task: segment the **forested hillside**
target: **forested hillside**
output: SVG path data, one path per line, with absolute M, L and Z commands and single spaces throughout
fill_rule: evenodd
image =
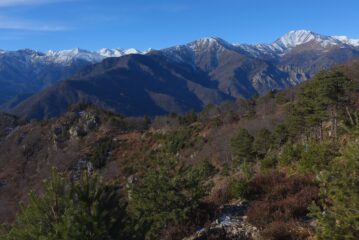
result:
M 154 118 L 128 118 L 88 105 L 74 105 L 63 116 L 44 121 L 25 122 L 9 115 L 0 115 L 0 204 L 1 240 L 29 239 L 253 239 L 359 239 L 359 233 L 359 97 L 359 62 L 352 62 L 317 74 L 313 79 L 295 88 L 281 92 L 273 91 L 264 96 L 225 102 L 218 106 L 209 104 L 201 113 L 191 112 L 181 115 L 172 114 Z

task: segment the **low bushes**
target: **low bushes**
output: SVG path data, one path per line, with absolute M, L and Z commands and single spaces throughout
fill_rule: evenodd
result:
M 250 197 L 251 191 L 248 180 L 243 178 L 244 179 L 233 180 L 229 186 L 229 192 L 230 198 L 239 198 L 246 199 Z
M 111 138 L 104 138 L 100 140 L 99 140 L 94 150 L 91 154 L 89 158 L 90 161 L 95 169 L 99 169 L 105 166 L 106 164 L 110 159 L 111 155 L 111 151 L 115 148 L 116 144 Z
M 270 223 L 262 233 L 262 237 L 265 239 L 270 240 L 306 240 L 310 237 L 311 233 L 302 226 L 304 225 L 298 223 L 294 221 L 279 221 L 281 220 Z
M 237 185 L 242 187 L 238 188 L 240 193 L 245 193 L 246 197 L 251 201 L 247 214 L 249 222 L 262 230 L 267 239 L 301 239 L 294 230 L 296 225 L 300 225 L 305 220 L 308 213 L 308 206 L 314 201 L 318 200 L 318 187 L 309 176 L 286 176 L 286 174 L 278 172 L 272 172 L 267 174 L 259 174 L 247 183 L 247 185 Z

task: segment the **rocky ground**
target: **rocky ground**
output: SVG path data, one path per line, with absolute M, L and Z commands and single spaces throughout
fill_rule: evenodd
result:
M 246 213 L 249 204 L 245 201 L 238 200 L 225 205 L 221 206 L 219 217 L 208 227 L 200 229 L 195 233 L 191 236 L 182 240 L 198 240 L 217 239 L 230 240 L 234 239 L 241 240 L 257 240 L 261 239 L 259 232 L 257 228 L 248 223 Z

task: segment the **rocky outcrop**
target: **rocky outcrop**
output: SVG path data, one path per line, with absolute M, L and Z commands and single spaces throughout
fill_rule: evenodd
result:
M 208 227 L 201 229 L 191 236 L 182 240 L 205 240 L 209 239 L 228 240 L 260 240 L 261 238 L 258 229 L 249 223 L 248 224 L 246 213 L 248 207 L 248 203 L 244 201 L 238 201 L 222 206 L 220 210 L 220 216 Z
M 70 173 L 70 177 L 72 181 L 76 181 L 80 180 L 81 176 L 84 173 L 82 172 L 86 172 L 89 174 L 93 174 L 94 170 L 92 163 L 87 159 L 82 159 L 75 163 L 75 165 L 69 169 Z
M 99 120 L 95 113 L 84 111 L 82 111 L 78 113 L 79 117 L 78 122 L 72 126 L 69 130 L 70 137 L 73 138 L 78 138 L 86 135 L 86 134 L 92 130 L 96 129 L 99 125 Z

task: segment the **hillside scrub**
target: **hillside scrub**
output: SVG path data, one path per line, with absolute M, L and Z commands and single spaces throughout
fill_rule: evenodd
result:
M 30 193 L 29 205 L 23 205 L 18 215 L 15 223 L 11 228 L 9 233 L 0 238 L 3 240 L 10 240 L 27 239 L 31 240 L 48 239 L 120 239 L 126 238 L 127 232 L 127 223 L 126 205 L 120 201 L 117 187 L 113 185 L 105 185 L 95 176 L 91 176 L 86 173 L 83 174 L 81 180 L 76 183 L 72 183 L 66 178 L 58 174 L 56 170 L 53 170 L 51 178 L 43 183 L 45 190 L 42 195 L 38 195 L 34 192 Z
M 358 111 L 356 82 L 337 69 L 320 73 L 312 80 L 295 89 L 281 92 L 273 91 L 262 97 L 223 103 L 219 106 L 209 105 L 203 113 L 192 112 L 179 116 L 172 114 L 151 120 L 143 118 L 129 118 L 96 111 L 100 120 L 96 129 L 79 138 L 52 138 L 46 139 L 41 127 L 52 130 L 60 126 L 59 135 L 68 135 L 69 128 L 61 126 L 60 122 L 73 123 L 79 116 L 74 112 L 59 119 L 21 126 L 15 135 L 0 139 L 6 143 L 1 149 L 3 153 L 21 159 L 14 162 L 4 161 L 1 166 L 13 173 L 22 172 L 25 180 L 38 179 L 36 174 L 52 164 L 59 164 L 65 172 L 80 159 L 88 159 L 95 167 L 95 176 L 87 176 L 79 182 L 70 182 L 63 174 L 55 175 L 46 182 L 44 194 L 32 194 L 28 203 L 24 203 L 14 224 L 0 230 L 6 239 L 79 239 L 77 234 L 92 234 L 87 239 L 102 239 L 97 233 L 111 239 L 180 239 L 190 235 L 214 220 L 220 205 L 240 200 L 248 200 L 247 219 L 248 223 L 258 228 L 264 239 L 345 239 L 358 239 L 358 176 L 357 171 Z M 6 186 L 9 177 L 4 173 L 0 179 L 0 186 Z M 103 174 L 105 181 L 96 180 L 96 174 Z M 46 184 L 54 181 L 57 187 L 53 189 Z M 61 155 L 65 150 L 78 155 Z M 60 156 L 51 162 L 48 156 Z M 47 150 L 41 149 L 40 139 Z M 71 114 L 71 122 L 66 118 Z
M 129 192 L 130 196 L 129 207 L 134 216 L 136 223 L 136 227 L 144 239 L 158 239 L 160 231 L 165 228 L 191 222 L 199 224 L 195 217 L 201 205 L 201 201 L 209 192 L 211 188 L 211 182 L 207 180 L 213 175 L 213 170 L 210 165 L 206 164 L 196 169 L 180 164 L 176 158 L 170 154 L 161 154 L 156 158 L 157 164 L 155 168 L 151 169 L 144 175 L 140 177 L 139 181 L 134 183 L 129 186 Z

